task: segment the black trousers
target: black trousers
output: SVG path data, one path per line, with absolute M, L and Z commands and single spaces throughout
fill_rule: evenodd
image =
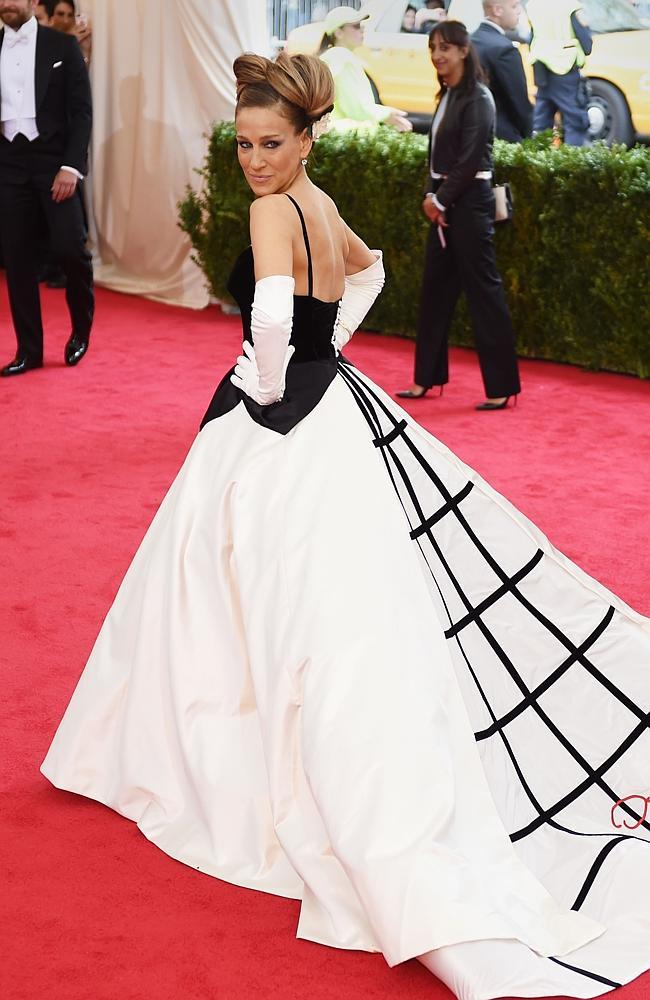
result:
M 444 231 L 446 248 L 442 246 L 437 226 L 431 225 L 427 243 L 417 333 L 414 382 L 426 388 L 448 382 L 448 335 L 456 305 L 461 291 L 466 294 L 486 395 L 492 398 L 517 394 L 520 388 L 514 333 L 501 279 L 497 270 L 494 243 L 494 198 L 489 181 L 475 180 L 446 214 L 449 225 Z
M 94 313 L 94 294 L 91 256 L 86 247 L 87 232 L 80 186 L 71 199 L 58 203 L 53 202 L 50 188 L 61 162 L 56 150 L 51 150 L 38 139 L 31 143 L 20 135 L 11 143 L 0 136 L 0 241 L 5 264 L 10 305 L 17 342 L 17 356 L 41 361 L 43 354 L 43 332 L 38 277 L 41 264 L 42 229 L 44 220 L 52 255 L 58 259 L 67 279 L 66 298 L 71 320 L 72 332 L 84 338 L 89 336 Z

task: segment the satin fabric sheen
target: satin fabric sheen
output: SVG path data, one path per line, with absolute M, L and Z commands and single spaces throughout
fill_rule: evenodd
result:
M 632 979 L 650 966 L 650 822 L 613 826 L 612 804 L 625 795 L 650 796 L 649 623 L 563 557 L 529 521 L 343 358 L 335 359 L 331 341 L 338 304 L 294 296 L 293 355 L 282 402 L 260 408 L 223 379 L 190 452 L 131 564 L 41 769 L 55 785 L 97 799 L 134 821 L 153 844 L 190 866 L 233 883 L 302 900 L 297 936 L 335 947 L 381 951 L 391 965 L 416 956 L 463 1000 L 561 995 L 591 998 Z M 254 264 L 248 251 L 236 269 L 245 336 L 249 336 Z M 626 804 L 619 813 L 626 820 L 637 812 Z
M 554 898 L 513 848 L 489 787 L 446 641 L 396 495 L 350 390 L 337 376 L 313 411 L 284 436 L 257 424 L 241 403 L 202 430 L 133 561 L 46 758 L 42 771 L 54 784 L 100 800 L 136 822 L 144 834 L 168 854 L 198 869 L 240 885 L 303 899 L 297 935 L 336 947 L 382 951 L 391 965 L 417 955 L 444 979 L 459 975 L 452 946 L 480 940 L 490 950 L 498 939 L 518 947 L 534 969 L 537 956 L 563 956 L 607 938 L 600 915 L 573 912 Z M 453 477 L 463 467 L 435 439 L 417 429 L 440 469 Z M 532 971 L 539 991 L 519 995 L 544 995 L 556 969 L 543 957 L 544 978 Z M 647 938 L 650 921 L 647 910 L 627 927 Z M 573 980 L 558 967 L 560 992 L 568 992 Z M 459 997 L 502 995 L 467 991 L 455 984 Z M 634 975 L 642 971 L 642 957 L 636 953 Z M 528 524 L 513 520 L 514 537 Z M 473 984 L 471 963 L 460 968 Z M 451 953 L 451 973 L 441 960 Z M 521 810 L 516 794 L 509 811 Z M 516 790 L 497 787 L 498 797 Z

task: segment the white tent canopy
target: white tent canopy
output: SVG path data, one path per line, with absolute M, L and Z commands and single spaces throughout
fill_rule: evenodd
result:
M 200 181 L 194 170 L 202 165 L 206 149 L 206 134 L 214 121 L 232 119 L 234 107 L 233 59 L 244 50 L 267 53 L 266 0 L 131 0 L 84 0 L 82 7 L 91 17 L 93 29 L 92 78 L 94 109 L 91 168 L 87 191 L 91 210 L 97 281 L 110 288 L 200 309 L 209 301 L 203 276 L 190 259 L 190 242 L 177 226 L 177 202 L 183 198 L 187 184 L 197 185 Z

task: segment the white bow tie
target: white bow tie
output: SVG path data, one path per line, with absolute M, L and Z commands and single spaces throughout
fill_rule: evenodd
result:
M 5 37 L 4 44 L 11 48 L 12 48 L 18 44 L 27 44 L 29 40 L 27 35 L 16 33 L 9 35 L 5 33 Z

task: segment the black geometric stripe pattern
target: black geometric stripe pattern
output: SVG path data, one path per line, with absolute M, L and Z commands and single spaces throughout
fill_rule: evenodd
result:
M 449 620 L 445 634 L 457 647 L 491 719 L 489 726 L 474 735 L 479 742 L 498 735 L 526 795 L 538 815 L 529 823 L 509 834 L 513 842 L 523 839 L 545 824 L 571 836 L 604 838 L 607 842 L 599 851 L 581 885 L 572 908 L 579 910 L 609 856 L 619 844 L 632 841 L 650 846 L 650 841 L 639 834 L 573 830 L 558 822 L 554 817 L 590 789 L 597 787 L 641 828 L 650 832 L 650 822 L 642 818 L 605 779 L 606 774 L 650 727 L 650 713 L 643 710 L 590 661 L 588 652 L 614 620 L 616 609 L 610 606 L 597 626 L 577 645 L 521 592 L 517 585 L 543 561 L 544 553 L 540 550 L 514 574 L 508 575 L 478 537 L 463 514 L 462 505 L 474 488 L 470 481 L 453 496 L 415 443 L 405 420 L 397 417 L 347 360 L 339 359 L 339 372 L 352 394 L 370 428 L 374 445 L 378 448 L 409 525 L 409 536 L 418 546 Z M 611 754 L 594 766 L 569 741 L 541 707 L 538 699 L 575 665 L 581 667 L 639 721 Z M 557 801 L 545 807 L 537 800 L 517 760 L 507 733 L 509 724 L 531 709 L 585 773 L 585 777 Z M 506 595 L 511 596 L 566 649 L 567 655 L 539 685 L 530 690 L 503 648 L 487 626 L 484 613 Z M 455 517 L 478 552 L 500 581 L 500 585 L 477 605 L 472 606 L 431 529 L 447 516 Z M 507 713 L 497 718 L 463 646 L 462 632 L 471 623 L 478 629 L 521 693 L 521 699 Z M 401 455 L 409 462 L 415 461 L 433 486 L 438 502 L 434 511 L 424 511 Z M 427 543 L 466 613 L 454 621 L 427 552 Z M 550 960 L 612 988 L 620 984 L 555 959 Z
M 457 507 L 469 494 L 473 488 L 473 483 L 467 483 L 465 487 L 454 496 L 449 501 L 445 503 L 432 515 L 417 527 L 411 530 L 410 535 L 411 539 L 414 540 L 425 534 L 433 527 L 455 507 Z
M 522 580 L 536 567 L 543 557 L 543 552 L 539 549 L 530 561 L 516 573 L 508 579 L 496 590 L 451 627 L 445 631 L 445 635 L 448 639 L 457 634 L 470 623 L 474 622 L 504 595 L 509 592 L 513 592 L 516 584 Z
M 541 683 L 507 713 L 486 729 L 476 733 L 476 739 L 480 741 L 488 738 L 521 714 L 527 708 L 550 688 L 600 637 L 612 620 L 614 613 L 614 608 L 610 607 L 599 624 L 585 640 Z

